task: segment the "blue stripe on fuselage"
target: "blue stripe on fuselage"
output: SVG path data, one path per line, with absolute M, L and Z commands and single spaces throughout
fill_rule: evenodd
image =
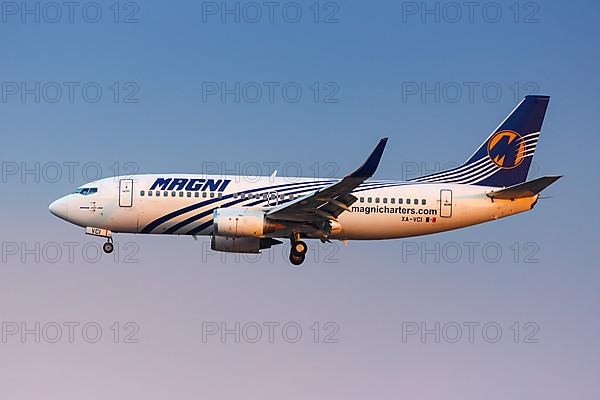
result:
M 204 217 L 211 214 L 215 208 L 224 207 L 224 208 L 241 203 L 251 199 L 238 199 L 225 204 L 221 205 L 212 208 L 208 210 L 192 216 L 178 223 L 167 229 L 164 233 L 169 234 L 175 233 L 179 229 Z M 299 193 L 313 188 L 317 189 L 327 184 L 319 183 L 307 183 L 304 185 L 299 185 L 295 187 L 285 189 L 281 191 L 281 193 L 290 194 L 294 194 Z M 287 192 L 290 190 L 302 189 L 303 187 L 303 190 L 295 192 Z M 266 200 L 261 200 L 255 203 L 257 204 L 262 202 Z M 253 204 L 244 205 L 245 208 Z M 226 197 L 222 197 L 221 200 L 222 200 Z M 246 193 L 244 192 L 238 192 L 241 193 Z
M 204 206 L 224 199 L 231 198 L 234 194 L 230 194 L 219 198 L 215 198 L 199 202 L 167 214 L 153 221 L 144 227 L 139 233 L 149 233 L 160 225 L 172 219 L 188 212 L 193 211 Z M 253 193 L 260 191 L 300 185 L 310 183 L 308 182 L 294 182 L 296 183 L 283 184 L 257 188 L 236 193 L 242 193 L 246 194 Z M 328 180 L 324 181 L 311 182 L 314 183 L 321 183 L 325 184 L 335 182 L 334 180 Z

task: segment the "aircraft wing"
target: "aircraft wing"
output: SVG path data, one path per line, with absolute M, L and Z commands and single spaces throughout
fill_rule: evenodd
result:
M 350 206 L 358 199 L 350 193 L 362 183 L 373 175 L 378 166 L 388 139 L 389 138 L 382 138 L 365 162 L 356 170 L 339 181 L 325 188 L 310 195 L 302 197 L 284 205 L 274 208 L 267 213 L 267 217 L 271 219 L 300 222 L 311 222 L 336 220 L 339 215 L 345 211 L 350 211 Z

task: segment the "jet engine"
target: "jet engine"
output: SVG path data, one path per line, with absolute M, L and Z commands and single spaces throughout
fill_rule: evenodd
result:
M 217 208 L 213 214 L 213 235 L 217 236 L 232 237 L 260 237 L 275 230 L 277 226 L 267 221 L 265 211 L 258 210 L 227 208 Z

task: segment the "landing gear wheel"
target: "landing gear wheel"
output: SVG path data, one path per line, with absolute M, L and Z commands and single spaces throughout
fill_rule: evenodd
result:
M 112 253 L 114 249 L 114 246 L 112 242 L 105 242 L 103 246 L 103 251 L 108 254 Z
M 305 259 L 305 255 L 303 254 L 299 254 L 292 252 L 290 255 L 290 262 L 294 265 L 299 265 L 303 263 Z
M 304 256 L 306 253 L 308 249 L 307 245 L 305 242 L 301 241 L 297 241 L 295 242 L 294 242 L 292 247 L 293 247 L 292 251 L 297 254 L 300 255 Z
M 291 245 L 290 254 L 290 258 L 289 256 L 290 262 L 294 265 L 299 265 L 304 262 L 306 253 L 307 253 L 308 247 L 306 243 L 300 240 L 300 232 L 293 232 L 290 237 Z

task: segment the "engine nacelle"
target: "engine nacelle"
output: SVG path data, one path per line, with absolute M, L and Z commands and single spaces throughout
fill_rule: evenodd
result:
M 267 233 L 271 232 L 275 229 L 266 221 L 265 212 L 258 210 L 227 208 L 217 208 L 213 214 L 213 235 L 217 236 L 234 237 L 260 237 Z
M 260 253 L 261 249 L 269 248 L 273 245 L 281 243 L 280 241 L 270 238 L 246 237 L 234 237 L 212 236 L 211 241 L 211 249 L 215 251 L 239 253 Z

